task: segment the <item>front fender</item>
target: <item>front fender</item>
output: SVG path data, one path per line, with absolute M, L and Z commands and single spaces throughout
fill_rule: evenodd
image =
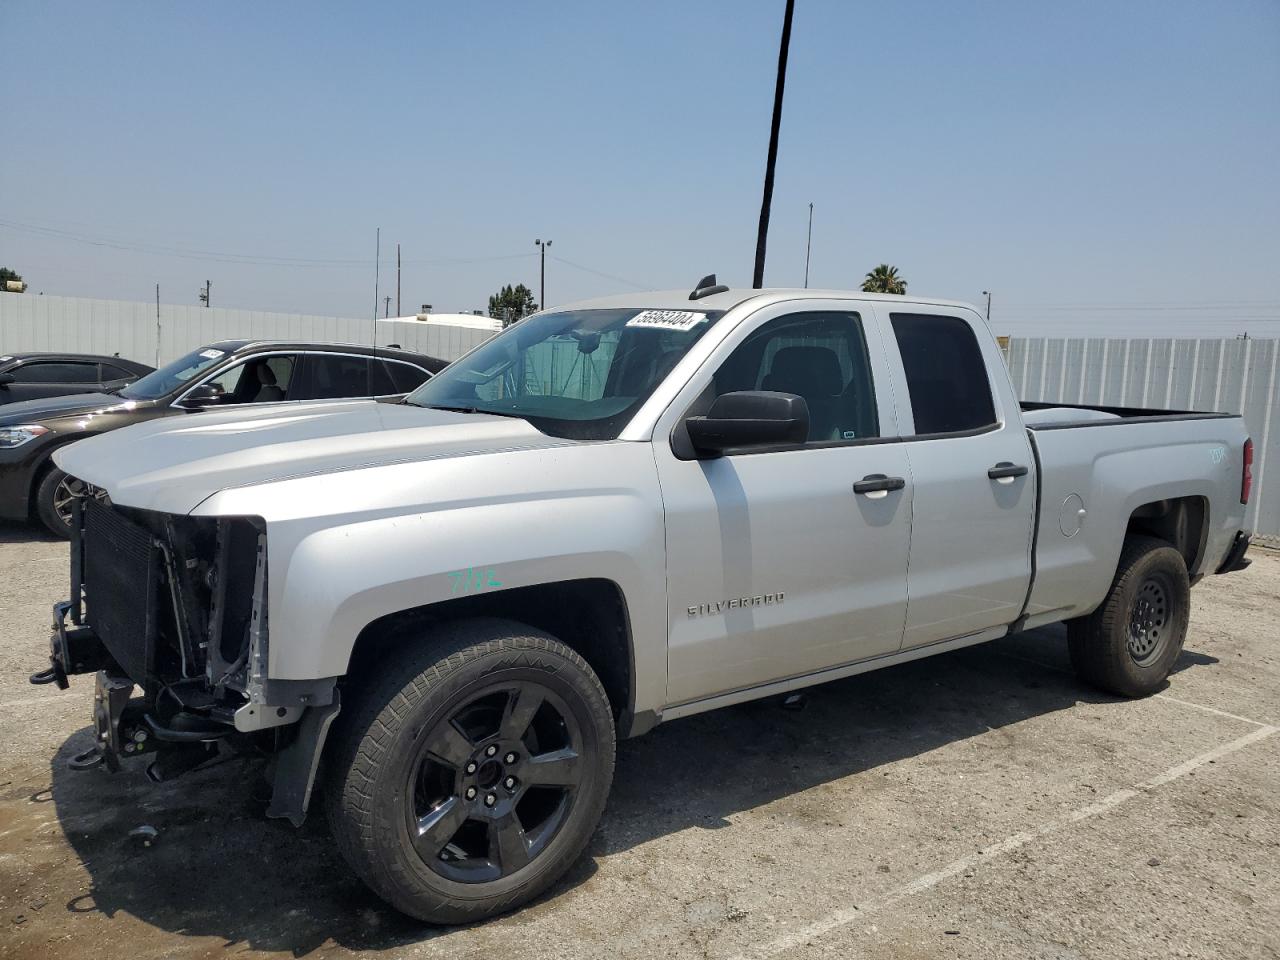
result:
M 665 627 L 666 615 L 663 517 L 654 461 L 648 444 L 620 442 L 472 457 L 429 463 L 403 463 L 225 491 L 205 502 L 197 512 L 261 515 L 267 524 L 269 677 L 296 680 L 344 675 L 361 629 L 384 616 L 464 596 L 481 596 L 521 587 L 588 578 L 611 579 L 622 591 L 630 614 L 633 642 L 636 709 L 660 709 L 666 683 Z

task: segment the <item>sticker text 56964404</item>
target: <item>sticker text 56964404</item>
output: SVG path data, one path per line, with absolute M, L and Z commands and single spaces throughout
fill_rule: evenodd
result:
M 705 313 L 689 311 L 665 310 L 650 309 L 642 311 L 627 321 L 626 327 L 634 327 L 666 329 L 680 331 L 688 331 L 708 317 Z

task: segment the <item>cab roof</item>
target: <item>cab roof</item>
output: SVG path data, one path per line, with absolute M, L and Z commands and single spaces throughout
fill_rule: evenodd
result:
M 977 310 L 973 305 L 962 301 L 937 299 L 907 295 L 868 293 L 859 291 L 805 288 L 731 288 L 725 291 L 690 300 L 690 290 L 675 290 L 629 293 L 559 305 L 551 309 L 556 311 L 586 309 L 618 309 L 622 308 L 708 311 L 726 311 L 753 299 L 785 300 L 790 299 L 852 299 L 903 304 L 920 304 Z

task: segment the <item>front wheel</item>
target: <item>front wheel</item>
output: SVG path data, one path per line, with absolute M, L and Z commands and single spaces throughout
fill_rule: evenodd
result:
M 1104 602 L 1090 615 L 1068 622 L 1068 643 L 1073 664 L 1079 677 L 1108 692 L 1132 698 L 1155 693 L 1164 684 L 1181 652 L 1189 622 L 1190 590 L 1188 574 L 1183 556 L 1168 542 L 1152 537 L 1135 535 L 1126 539 L 1112 586 Z
M 481 620 L 437 627 L 434 635 L 402 647 L 389 672 L 356 697 L 356 707 L 341 723 L 330 757 L 326 801 L 332 830 L 351 867 L 377 894 L 408 915 L 433 923 L 467 923 L 513 909 L 549 888 L 578 858 L 598 823 L 612 779 L 616 738 L 609 704 L 597 676 L 575 652 L 546 634 L 509 621 Z
M 35 497 L 36 516 L 46 528 L 56 536 L 67 539 L 71 536 L 74 501 L 87 496 L 100 496 L 89 485 L 50 464 L 37 486 Z

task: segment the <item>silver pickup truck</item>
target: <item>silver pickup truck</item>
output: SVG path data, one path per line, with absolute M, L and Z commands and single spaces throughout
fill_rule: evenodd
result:
M 963 303 L 819 290 L 730 290 L 707 278 L 697 289 L 595 300 L 532 316 L 486 342 L 399 403 L 361 401 L 220 411 L 147 423 L 71 444 L 54 459 L 97 494 L 75 506 L 70 599 L 55 609 L 52 666 L 32 679 L 66 686 L 68 674 L 96 673 L 95 746 L 72 763 L 114 769 L 131 757 L 149 757 L 149 776 L 163 781 L 229 750 L 267 753 L 272 815 L 302 821 L 315 785 L 352 869 L 403 912 L 432 922 L 466 922 L 510 909 L 548 888 L 580 854 L 604 810 L 618 738 L 639 735 L 661 722 L 959 648 L 1065 620 L 1073 662 L 1083 680 L 1119 696 L 1143 696 L 1162 687 L 1187 634 L 1190 585 L 1245 565 L 1251 448 L 1240 418 L 1223 414 L 1020 405 L 982 316 Z

